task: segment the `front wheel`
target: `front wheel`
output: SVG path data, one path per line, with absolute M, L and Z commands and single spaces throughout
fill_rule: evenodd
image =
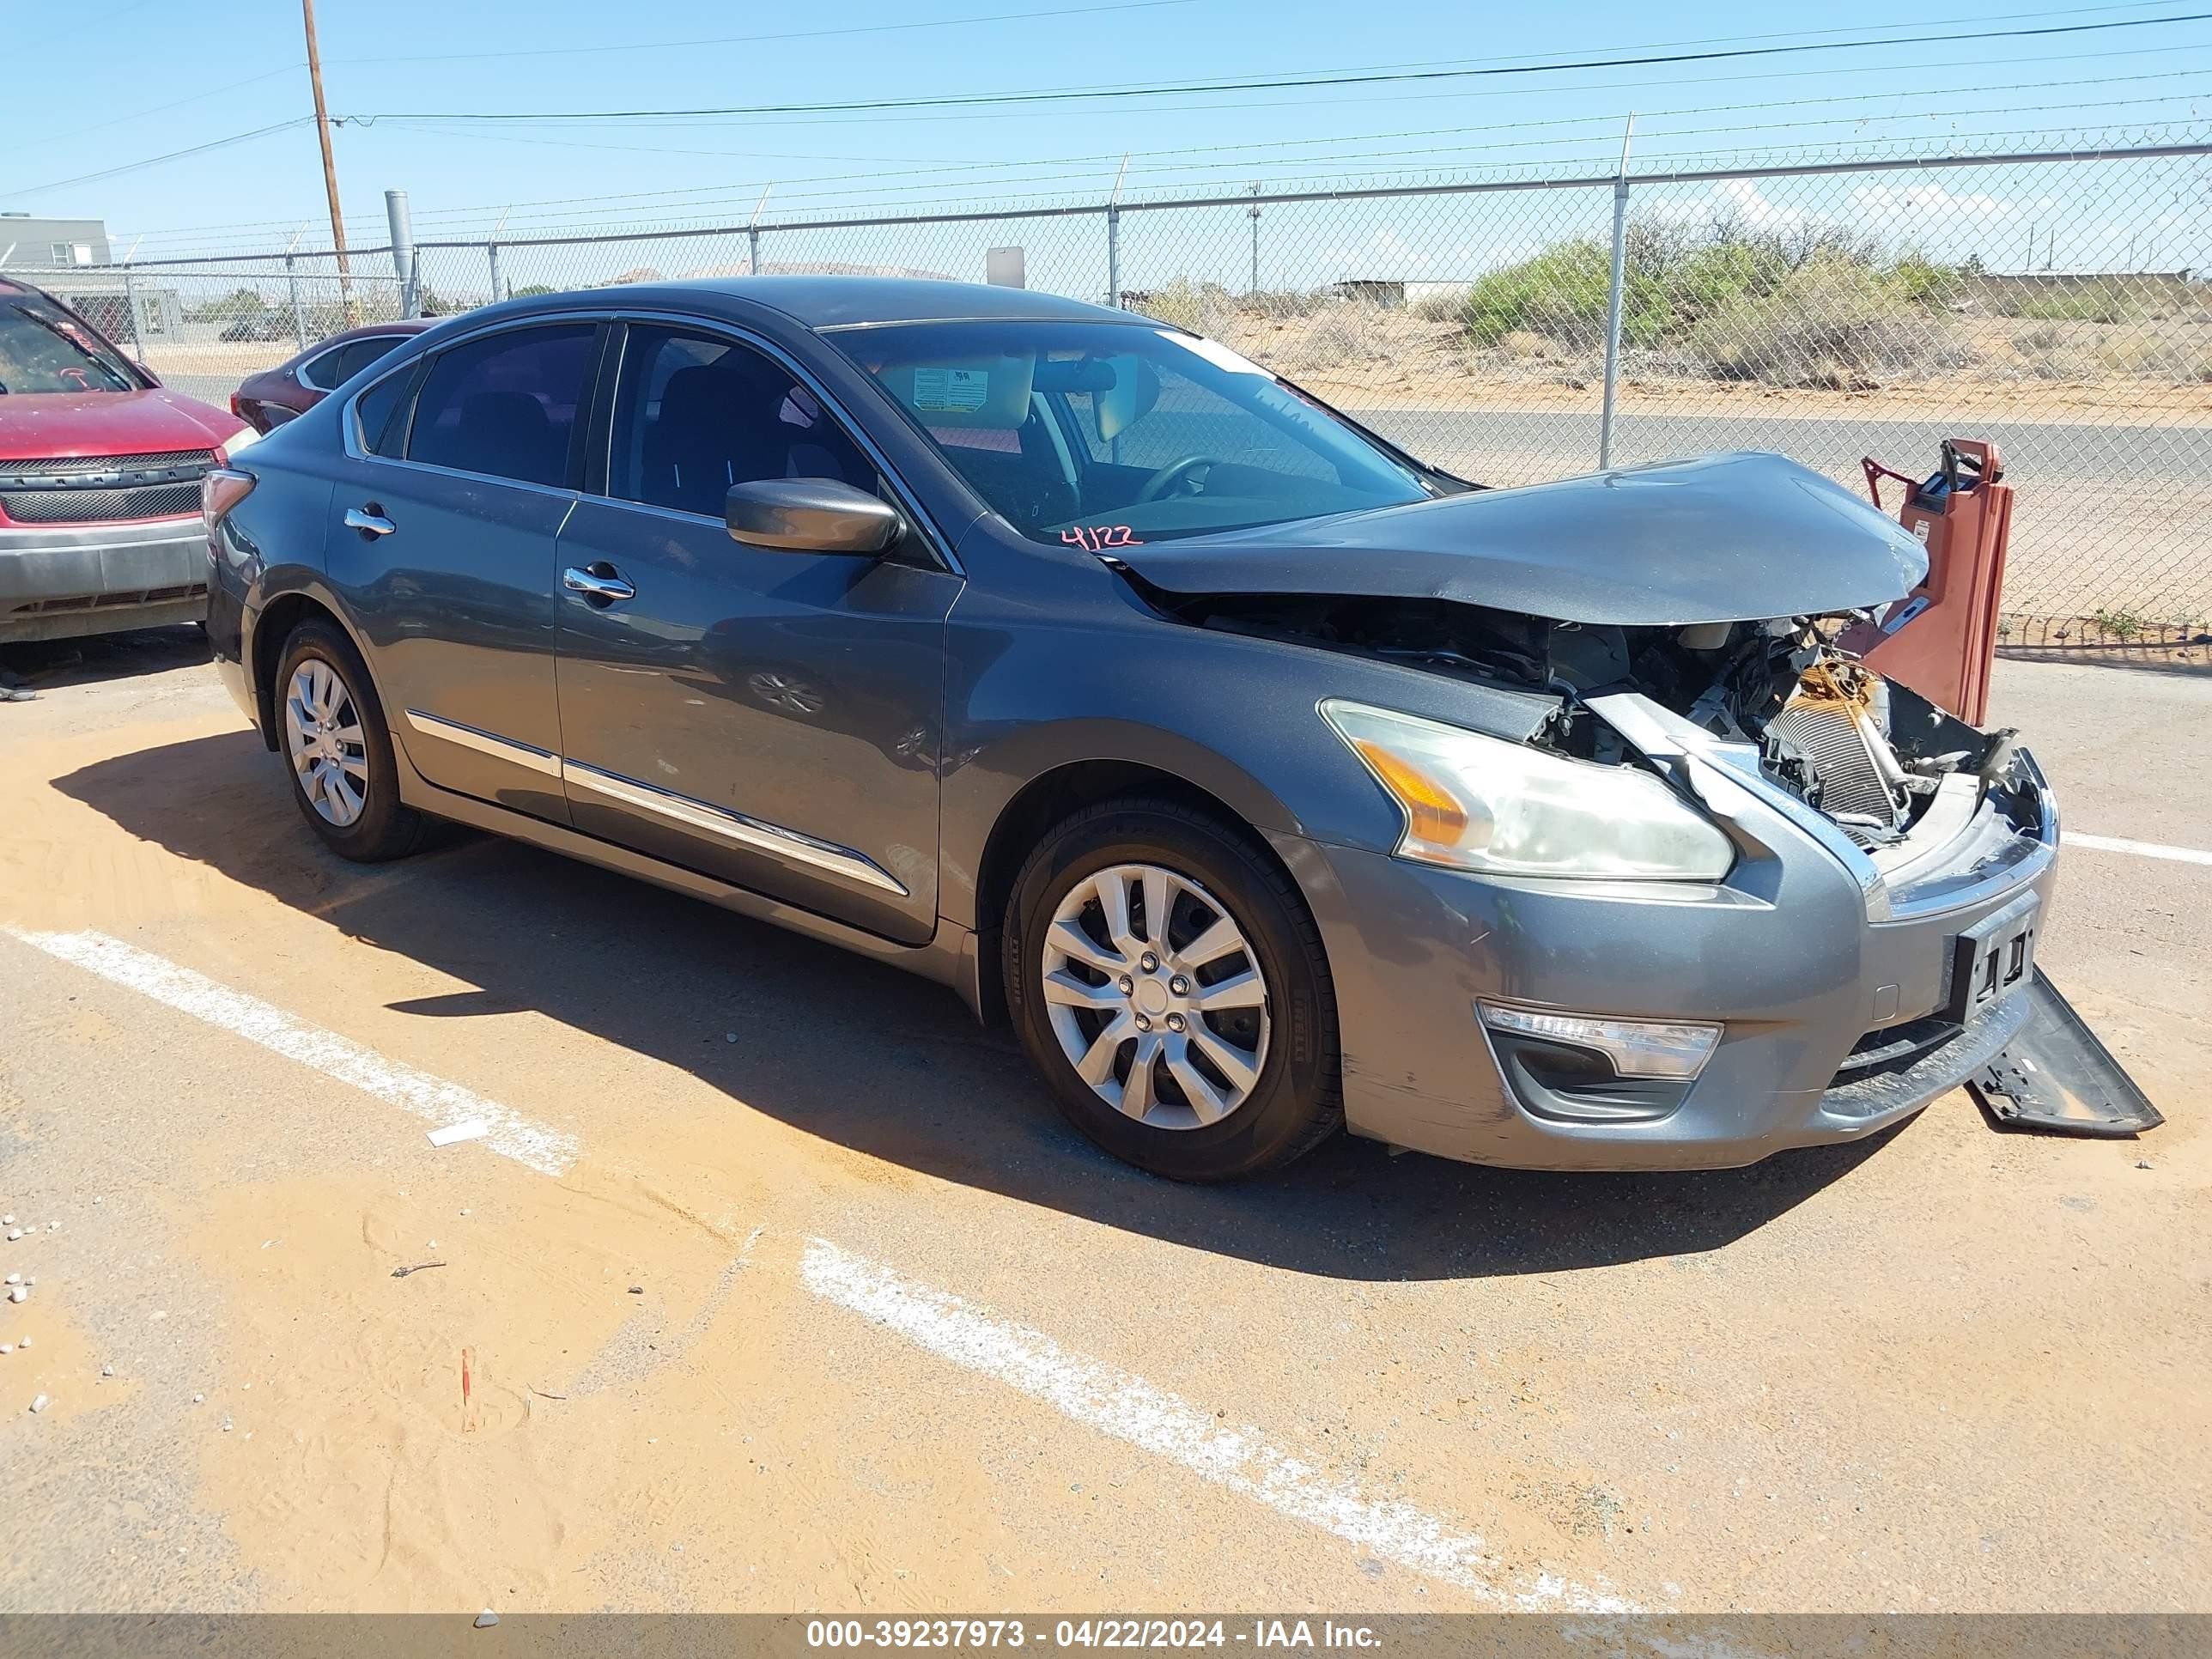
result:
M 1017 878 L 1003 933 L 1006 1000 L 1025 1049 L 1075 1126 L 1109 1152 L 1152 1172 L 1191 1182 L 1230 1179 L 1286 1163 L 1325 1139 L 1341 1121 L 1334 994 L 1318 933 L 1290 878 L 1247 835 L 1210 814 L 1165 800 L 1109 802 L 1076 813 L 1047 835 Z

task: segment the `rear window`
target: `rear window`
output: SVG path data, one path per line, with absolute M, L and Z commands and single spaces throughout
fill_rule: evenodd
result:
M 141 383 L 125 360 L 65 310 L 38 297 L 0 301 L 0 392 L 14 394 L 134 391 Z

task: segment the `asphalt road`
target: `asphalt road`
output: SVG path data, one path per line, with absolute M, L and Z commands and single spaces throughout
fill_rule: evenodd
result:
M 2071 849 L 2044 961 L 2163 1106 L 2170 1122 L 2136 1145 L 1999 1135 L 1957 1094 L 1876 1143 L 1705 1176 L 1584 1178 L 1485 1171 L 1340 1140 L 1279 1176 L 1221 1190 L 1174 1188 L 1105 1161 L 1064 1128 L 1011 1048 L 923 982 L 667 894 L 503 842 L 466 836 L 408 862 L 363 870 L 327 858 L 295 817 L 279 775 L 183 635 L 124 636 L 40 676 L 45 699 L 0 713 L 0 1207 L 28 1233 L 0 1250 L 35 1286 L 0 1311 L 0 1455 L 13 1499 L 0 1609 L 734 1608 L 1437 1611 L 1467 1608 L 2212 1610 L 2212 1242 L 2206 1077 L 2212 1068 L 2211 866 Z M 2039 747 L 2080 833 L 2212 846 L 2212 683 L 2205 676 L 2004 663 L 1997 711 Z M 434 1149 L 425 1128 L 460 1111 L 489 1118 L 487 1138 Z

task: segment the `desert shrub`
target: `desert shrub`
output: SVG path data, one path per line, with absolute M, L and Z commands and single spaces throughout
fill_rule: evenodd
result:
M 2124 282 L 2092 279 L 2046 287 L 2002 286 L 1991 297 L 1991 307 L 1999 315 L 2039 321 L 2118 323 L 2136 319 L 2143 308 Z
M 1967 359 L 1942 319 L 1911 305 L 1894 276 L 1841 253 L 1822 250 L 1789 274 L 1786 279 L 1766 294 L 1745 294 L 1717 307 L 1690 330 L 1685 343 L 1691 357 L 1713 379 L 1832 389 L 1865 388 L 1881 376 L 1957 367 Z
M 1339 301 L 1320 315 L 1297 348 L 1296 360 L 1305 366 L 1322 367 L 1385 360 L 1395 356 L 1400 345 L 1389 330 L 1388 319 L 1377 307 L 1358 301 Z
M 1876 240 L 1844 228 L 1814 224 L 1760 232 L 1724 221 L 1700 228 L 1655 221 L 1632 221 L 1624 240 L 1623 343 L 1700 372 L 1765 380 L 1761 363 L 1818 377 L 1826 369 L 1808 366 L 1815 359 L 1855 380 L 1875 363 L 1897 360 L 1912 339 L 1949 335 L 1929 314 L 1954 298 L 1969 271 L 1908 252 L 1887 262 Z M 1586 237 L 1559 243 L 1475 283 L 1461 309 L 1471 347 L 1495 347 L 1516 332 L 1542 335 L 1569 353 L 1603 345 L 1612 256 L 1609 246 Z M 1790 338 L 1729 337 L 1744 328 L 1763 324 L 1771 333 L 1795 311 Z M 1809 305 L 1836 314 L 1823 320 L 1803 314 Z
M 2203 346 L 2165 339 L 2151 334 L 2140 334 L 2106 342 L 2096 350 L 2096 362 L 2104 369 L 2123 374 L 2163 380 L 2186 386 L 2212 382 L 2212 350 Z
M 1407 309 L 1411 315 L 1423 321 L 1435 323 L 1453 322 L 1460 319 L 1467 301 L 1467 295 L 1464 292 L 1447 290 L 1427 294 L 1409 302 Z
M 1559 243 L 1533 258 L 1487 274 L 1473 285 L 1461 307 L 1469 343 L 1479 347 L 1495 346 L 1510 332 L 1534 332 L 1577 348 L 1603 338 L 1607 308 L 1611 260 L 1610 249 L 1591 238 Z
M 1226 289 L 1217 284 L 1195 283 L 1188 279 L 1180 279 L 1152 292 L 1133 307 L 1161 321 L 1200 334 L 1216 335 L 1222 331 L 1236 310 L 1235 303 Z
M 1262 312 L 1273 318 L 1304 317 L 1313 315 L 1335 302 L 1336 296 L 1325 289 L 1262 290 L 1246 294 L 1231 302 L 1243 310 Z

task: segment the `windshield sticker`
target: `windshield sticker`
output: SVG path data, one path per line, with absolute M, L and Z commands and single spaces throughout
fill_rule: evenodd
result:
M 983 408 L 989 398 L 989 372 L 963 368 L 917 367 L 914 371 L 913 406 L 919 410 L 973 413 Z
M 1271 380 L 1274 378 L 1268 371 L 1217 342 L 1201 336 L 1188 335 L 1163 330 L 1158 331 L 1161 337 L 1180 346 L 1218 368 L 1231 373 L 1255 375 Z
M 1060 541 L 1065 544 L 1080 546 L 1090 551 L 1097 552 L 1109 548 L 1143 545 L 1142 542 L 1133 537 L 1131 527 L 1126 525 L 1079 526 L 1060 532 Z

